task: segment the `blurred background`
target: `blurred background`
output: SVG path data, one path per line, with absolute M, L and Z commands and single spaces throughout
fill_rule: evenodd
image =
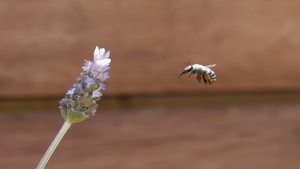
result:
M 85 60 L 92 60 L 95 45 L 110 51 L 112 61 L 108 79 L 96 116 L 71 127 L 51 158 L 46 168 L 99 169 L 148 169 L 152 168 L 167 169 L 198 168 L 213 169 L 300 169 L 300 95 L 300 81 L 299 77 L 300 67 L 300 32 L 299 11 L 300 1 L 228 0 L 224 1 L 210 0 L 162 0 L 158 1 L 142 0 L 64 0 L 42 1 L 28 0 L 30 1 L 0 1 L 0 131 L 2 135 L 0 139 L 0 168 L 10 169 L 21 168 L 35 168 L 64 122 L 59 112 L 58 101 L 63 98 L 66 90 L 74 84 L 82 69 Z M 217 81 L 211 85 L 198 82 L 195 77 L 179 76 L 188 61 L 204 65 L 217 64 L 213 69 L 217 76 Z

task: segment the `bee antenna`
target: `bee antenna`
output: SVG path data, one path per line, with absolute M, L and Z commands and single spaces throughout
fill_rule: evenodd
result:
M 188 66 L 190 65 L 190 61 L 187 62 L 189 63 L 182 62 Z

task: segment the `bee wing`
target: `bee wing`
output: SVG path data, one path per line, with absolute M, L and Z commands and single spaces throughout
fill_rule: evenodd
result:
M 214 64 L 205 66 L 206 68 L 207 66 L 207 68 L 216 66 L 216 64 Z

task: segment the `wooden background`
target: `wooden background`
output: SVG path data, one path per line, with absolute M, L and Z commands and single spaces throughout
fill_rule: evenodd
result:
M 24 1 L 18 0 L 10 1 L 0 0 L 0 169 L 35 168 L 63 123 L 58 107 L 58 101 L 79 76 L 85 59 L 92 60 L 95 46 L 104 47 L 111 52 L 112 63 L 109 72 L 111 78 L 105 83 L 107 87 L 95 116 L 79 124 L 73 124 L 50 160 L 46 168 L 99 169 L 200 169 L 300 169 L 300 145 L 300 81 L 299 77 L 300 67 L 300 1 L 266 0 L 92 0 L 56 0 L 48 1 L 28 0 Z M 217 73 L 217 81 L 211 85 L 199 84 L 195 78 L 179 77 L 187 61 L 203 64 L 218 64 L 213 70 Z
M 67 0 L 39 1 L 0 1 L 0 98 L 43 97 L 63 96 L 67 89 L 75 83 L 85 59 L 92 60 L 93 51 L 96 45 L 110 50 L 112 60 L 110 74 L 110 79 L 106 82 L 107 90 L 103 93 L 108 96 L 146 94 L 157 94 L 203 92 L 280 91 L 296 91 L 300 89 L 299 73 L 300 69 L 300 32 L 299 11 L 300 1 L 284 1 L 244 0 L 240 1 L 230 0 L 223 1 L 213 0 L 162 0 L 158 1 L 142 0 L 89 0 L 85 1 Z M 186 76 L 176 79 L 186 65 L 182 63 L 188 61 L 205 65 L 216 63 L 215 71 L 217 75 L 217 81 L 211 86 L 198 83 L 194 78 L 188 80 Z
M 102 111 L 92 118 L 78 124 L 73 124 L 50 159 L 46 169 L 156 169 L 290 169 L 300 169 L 300 148 L 299 144 L 300 138 L 299 116 L 300 104 L 293 105 L 257 106 L 228 106 L 224 107 L 171 109 L 162 108 L 124 111 Z M 35 168 L 58 131 L 63 122 L 62 118 L 55 112 L 47 113 L 43 112 L 33 113 L 28 113 L 16 116 L 0 113 L 0 132 L 3 136 L 0 140 L 0 168 L 7 169 L 15 169 L 19 168 L 30 169 Z

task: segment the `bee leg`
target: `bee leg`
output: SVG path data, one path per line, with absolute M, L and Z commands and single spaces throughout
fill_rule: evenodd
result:
M 199 82 L 201 83 L 201 76 L 200 75 L 196 77 Z
M 191 71 L 188 77 L 188 78 L 192 75 L 194 75 L 193 71 L 192 73 Z
M 206 72 L 204 72 L 203 77 L 204 80 L 205 78 L 205 82 L 209 82 L 207 83 L 212 84 L 212 81 L 209 74 Z
M 188 77 L 192 76 L 190 75 L 195 75 L 197 77 L 196 71 L 194 70 L 192 70 L 189 75 Z

